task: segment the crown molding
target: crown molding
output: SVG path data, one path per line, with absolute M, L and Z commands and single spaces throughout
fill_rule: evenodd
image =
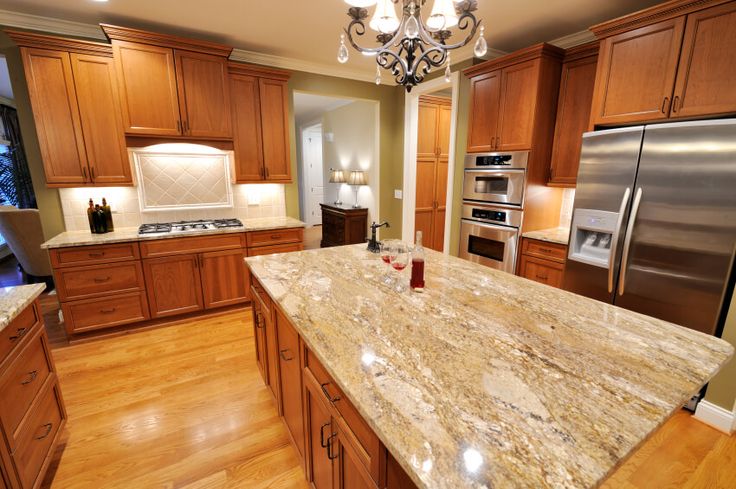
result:
M 596 40 L 595 35 L 588 29 L 560 37 L 556 39 L 549 41 L 550 44 L 566 49 L 588 43 Z
M 101 28 L 96 25 L 70 21 L 35 15 L 21 13 L 0 9 L 0 25 L 11 27 L 45 32 L 50 33 L 107 41 L 107 39 Z

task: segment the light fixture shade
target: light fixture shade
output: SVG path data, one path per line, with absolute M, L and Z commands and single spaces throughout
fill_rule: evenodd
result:
M 392 33 L 396 31 L 401 23 L 396 14 L 395 6 L 392 0 L 378 0 L 377 6 L 373 16 L 369 23 L 369 27 L 374 30 L 383 33 Z
M 330 169 L 330 176 L 329 183 L 346 183 L 345 174 L 344 176 L 344 171 L 340 169 Z
M 365 171 L 356 170 L 358 171 L 351 171 L 348 181 L 348 185 L 358 186 L 367 185 L 367 180 Z
M 435 0 L 431 13 L 426 23 L 429 28 L 435 31 L 441 29 L 446 30 L 458 25 L 458 17 L 453 0 Z
M 344 2 L 353 7 L 366 8 L 375 5 L 377 0 L 344 0 L 346 1 Z

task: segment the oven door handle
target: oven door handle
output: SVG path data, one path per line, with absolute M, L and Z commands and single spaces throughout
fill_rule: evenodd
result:
M 466 219 L 461 219 L 461 223 L 465 223 L 469 225 L 476 225 L 484 228 L 507 232 L 511 234 L 518 235 L 520 229 L 515 227 L 510 226 L 496 225 L 488 223 Z

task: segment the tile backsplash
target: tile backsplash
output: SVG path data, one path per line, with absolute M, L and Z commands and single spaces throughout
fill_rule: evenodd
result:
M 286 215 L 284 184 L 232 184 L 233 208 L 166 210 L 141 212 L 138 193 L 136 187 L 99 187 L 63 188 L 59 190 L 66 230 L 89 230 L 86 211 L 89 199 L 93 198 L 96 203 L 101 203 L 102 197 L 106 198 L 112 209 L 114 222 L 117 227 L 132 227 L 145 223 L 214 218 L 236 218 L 243 219 L 263 217 L 281 217 Z
M 560 215 L 560 222 L 559 226 L 562 227 L 569 228 L 571 224 L 575 194 L 575 190 L 573 187 L 572 189 L 568 188 L 563 190 L 563 194 Z

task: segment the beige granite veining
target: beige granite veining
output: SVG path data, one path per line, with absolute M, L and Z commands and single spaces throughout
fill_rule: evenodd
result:
M 529 487 L 584 488 L 597 486 L 624 458 L 709 380 L 733 355 L 733 347 L 723 340 L 439 253 L 427 251 L 425 293 L 397 292 L 380 281 L 386 266 L 362 244 L 245 259 L 250 268 L 385 445 L 421 488 L 506 488 Z
M 4 330 L 12 321 L 42 293 L 45 288 L 45 284 L 26 285 L 0 288 L 0 331 Z
M 562 227 L 533 231 L 529 231 L 522 234 L 522 237 L 532 239 L 566 245 L 568 245 L 570 229 Z
M 273 218 L 258 218 L 243 220 L 243 227 L 213 229 L 197 231 L 188 231 L 184 233 L 170 233 L 138 235 L 138 227 L 129 227 L 117 228 L 111 232 L 103 234 L 94 234 L 88 231 L 67 231 L 58 235 L 41 245 L 41 249 L 47 249 L 76 246 L 107 244 L 136 241 L 188 237 L 202 235 L 235 233 L 242 232 L 305 227 L 305 223 L 296 219 L 288 217 L 275 217 Z

